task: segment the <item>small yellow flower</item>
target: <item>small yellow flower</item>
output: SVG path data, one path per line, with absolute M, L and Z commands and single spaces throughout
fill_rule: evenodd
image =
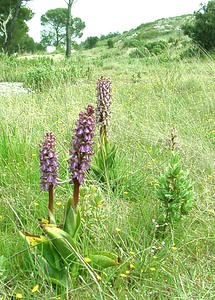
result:
M 101 277 L 98 275 L 96 276 L 97 280 L 101 280 Z
M 123 278 L 127 278 L 127 275 L 123 273 L 122 273 L 119 275 Z
M 128 191 L 125 191 L 124 194 L 127 195 L 128 193 Z
M 36 157 L 37 155 L 38 154 L 32 153 L 32 157 Z
M 212 175 L 208 175 L 208 179 L 210 180 L 214 177 Z
M 38 291 L 39 287 L 38 283 L 37 285 L 34 286 L 31 292 L 34 293 Z
M 157 256 L 153 256 L 154 259 L 157 259 Z
M 130 269 L 134 269 L 135 267 L 132 263 L 129 265 Z
M 62 202 L 61 201 L 57 201 L 56 204 L 57 206 L 61 206 L 62 204 Z
M 153 267 L 150 268 L 151 271 L 155 271 L 156 269 Z
M 37 202 L 32 203 L 35 205 L 33 206 L 39 206 L 39 203 Z
M 19 299 L 23 298 L 23 295 L 21 293 L 17 293 L 16 296 L 17 299 Z
M 130 254 L 133 255 L 136 253 L 134 251 L 130 251 Z
M 130 274 L 130 271 L 128 270 L 125 271 L 126 274 Z
M 102 201 L 98 201 L 97 203 L 97 207 L 101 207 L 102 206 L 104 202 Z
M 177 249 L 177 247 L 173 246 L 172 249 L 174 251 L 178 250 Z
M 91 260 L 90 258 L 86 257 L 84 259 L 85 262 L 89 263 Z
M 119 233 L 121 230 L 121 229 L 117 227 L 116 226 L 115 231 Z

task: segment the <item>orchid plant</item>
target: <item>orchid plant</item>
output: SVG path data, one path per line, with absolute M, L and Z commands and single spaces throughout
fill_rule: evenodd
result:
M 161 201 L 159 206 L 160 214 L 159 220 L 157 226 L 159 234 L 164 235 L 169 227 L 173 228 L 175 222 L 181 220 L 183 216 L 188 214 L 193 207 L 194 199 L 194 195 L 193 186 L 191 181 L 189 177 L 189 172 L 182 169 L 182 167 L 180 155 L 178 151 L 179 146 L 176 129 L 172 127 L 171 132 L 171 137 L 169 145 L 171 150 L 170 161 L 168 165 L 161 175 L 158 178 L 158 184 L 156 188 L 156 194 L 157 198 Z
M 46 133 L 44 141 L 40 145 L 40 156 L 41 188 L 42 191 L 48 191 L 49 196 L 48 209 L 48 220 L 44 219 L 39 219 L 40 226 L 42 230 L 42 235 L 37 235 L 31 234 L 25 231 L 20 231 L 21 236 L 28 242 L 31 250 L 38 254 L 38 259 L 43 276 L 45 270 L 46 279 L 56 284 L 63 286 L 67 286 L 71 284 L 71 274 L 74 274 L 78 262 L 85 266 L 88 270 L 92 270 L 92 266 L 96 270 L 119 265 L 119 260 L 118 256 L 110 252 L 102 251 L 88 255 L 87 262 L 82 254 L 80 245 L 77 238 L 81 222 L 80 212 L 78 207 L 80 191 L 80 187 L 84 182 L 85 174 L 90 168 L 91 157 L 93 154 L 93 141 L 95 126 L 95 111 L 93 105 L 88 105 L 85 111 L 80 113 L 76 125 L 75 131 L 69 151 L 69 170 L 71 177 L 69 183 L 73 185 L 73 194 L 68 200 L 65 206 L 64 216 L 62 225 L 57 225 L 54 215 L 54 189 L 59 185 L 58 174 L 58 170 L 59 164 L 58 159 L 58 155 L 55 149 L 55 135 L 51 132 Z
M 97 96 L 96 119 L 96 123 L 99 129 L 99 139 L 98 148 L 94 157 L 94 163 L 92 166 L 92 170 L 94 174 L 99 181 L 103 183 L 110 183 L 111 179 L 115 180 L 117 176 L 115 174 L 117 169 L 116 166 L 116 155 L 117 149 L 115 145 L 111 145 L 108 139 L 108 128 L 110 121 L 111 115 L 112 93 L 112 84 L 111 80 L 101 76 L 97 82 Z

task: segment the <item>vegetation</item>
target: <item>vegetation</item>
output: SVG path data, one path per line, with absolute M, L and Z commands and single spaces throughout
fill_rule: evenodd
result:
M 19 1 L 11 0 L 2 0 L 0 4 L 0 45 L 4 52 L 10 54 L 14 52 L 23 51 L 29 51 L 29 47 L 35 49 L 36 47 L 32 38 L 28 34 L 28 28 L 25 22 L 30 20 L 33 16 L 32 11 L 28 8 L 25 7 L 26 3 L 31 0 L 17 0 Z
M 214 93 L 215 70 L 213 56 L 205 53 L 180 32 L 165 36 L 162 31 L 160 36 L 153 37 L 142 44 L 141 40 L 130 48 L 122 40 L 130 38 L 134 31 L 112 37 L 114 48 L 107 48 L 107 39 L 99 40 L 96 48 L 75 51 L 70 60 L 54 55 L 35 57 L 17 57 L 0 55 L 0 81 L 22 81 L 32 91 L 28 94 L 0 95 L 1 108 L 0 115 L 0 255 L 0 299 L 34 299 L 142 299 L 214 299 L 215 249 L 214 227 L 215 223 L 214 196 L 215 162 Z M 108 123 L 107 137 L 109 145 L 116 147 L 114 153 L 105 158 L 109 169 L 105 169 L 112 177 L 98 177 L 94 170 L 98 165 L 102 168 L 102 151 L 97 151 L 101 145 L 101 128 L 96 127 L 92 160 L 92 169 L 87 170 L 85 180 L 80 188 L 79 207 L 81 222 L 77 238 L 78 249 L 84 250 L 85 260 L 77 259 L 77 271 L 73 272 L 72 284 L 67 289 L 49 282 L 40 263 L 40 257 L 32 255 L 33 248 L 28 246 L 19 234 L 20 230 L 40 236 L 42 231 L 37 220 L 46 217 L 48 191 L 40 192 L 40 174 L 39 145 L 45 132 L 54 132 L 56 139 L 56 145 L 60 162 L 58 184 L 55 190 L 54 211 L 57 224 L 65 224 L 64 207 L 69 195 L 73 195 L 73 185 L 69 184 L 70 178 L 68 166 L 70 142 L 77 116 L 89 103 L 95 106 L 98 99 L 98 79 L 111 78 L 111 117 Z M 117 266 L 103 270 L 95 274 L 91 268 L 88 254 L 97 251 L 106 251 L 116 254 L 119 259 Z M 177 144 L 172 135 L 172 127 L 177 131 Z M 140 50 L 141 56 L 130 54 Z M 103 144 L 105 151 L 110 148 Z M 152 50 L 159 47 L 159 51 Z
M 203 47 L 207 51 L 211 50 L 215 48 L 215 22 L 214 18 L 215 14 L 215 2 L 214 0 L 210 0 L 207 4 L 202 4 L 200 9 L 196 12 L 194 14 L 194 18 L 189 22 L 183 26 L 184 33 L 186 34 Z

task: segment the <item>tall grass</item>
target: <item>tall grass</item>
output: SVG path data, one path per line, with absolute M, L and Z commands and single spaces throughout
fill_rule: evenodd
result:
M 119 49 L 111 49 L 113 56 L 105 55 L 105 50 L 85 52 L 80 60 L 72 63 L 79 73 L 74 82 L 62 79 L 40 92 L 21 95 L 1 95 L 0 126 L 0 293 L 0 299 L 10 299 L 20 293 L 26 299 L 110 299 L 215 299 L 214 281 L 215 277 L 215 247 L 214 228 L 215 224 L 214 195 L 214 163 L 215 159 L 214 144 L 215 103 L 213 97 L 215 90 L 214 82 L 215 78 L 214 62 L 206 58 L 202 60 L 171 60 L 164 62 L 155 56 L 139 59 L 132 59 L 125 50 L 121 56 L 118 55 Z M 45 195 L 40 194 L 39 177 L 38 146 L 46 131 L 53 131 L 56 136 L 59 155 L 62 162 L 60 177 L 61 185 L 56 194 L 56 210 L 58 219 L 62 215 L 63 205 L 69 194 L 67 168 L 68 150 L 77 114 L 89 103 L 96 105 L 96 82 L 100 74 L 111 78 L 113 86 L 113 97 L 112 116 L 109 132 L 109 140 L 118 147 L 119 170 L 121 185 L 114 191 L 109 186 L 105 189 L 89 175 L 82 192 L 81 202 L 83 247 L 89 250 L 94 249 L 94 243 L 101 249 L 112 250 L 120 256 L 122 262 L 117 269 L 111 269 L 101 274 L 101 279 L 96 284 L 86 270 L 78 277 L 73 288 L 69 290 L 62 290 L 42 280 L 36 264 L 17 232 L 21 228 L 30 232 L 39 232 L 36 219 L 42 217 L 47 204 Z M 180 143 L 183 166 L 190 171 L 190 176 L 194 184 L 195 198 L 195 206 L 189 215 L 182 220 L 169 235 L 162 239 L 156 239 L 156 220 L 158 216 L 158 202 L 155 191 L 158 176 L 168 164 L 170 155 L 167 141 L 172 125 L 177 129 Z M 25 76 L 20 65 L 29 64 L 30 70 L 35 70 L 35 59 L 22 62 L 14 59 L 14 65 L 4 71 L 1 80 L 18 79 Z M 96 202 L 90 190 L 100 191 L 100 201 Z M 56 72 L 62 62 L 49 62 L 48 66 L 53 65 Z M 86 69 L 90 67 L 90 76 L 85 76 L 79 68 Z M 34 294 L 32 290 L 38 283 L 39 289 Z M 19 74 L 18 78 L 12 74 L 15 68 Z

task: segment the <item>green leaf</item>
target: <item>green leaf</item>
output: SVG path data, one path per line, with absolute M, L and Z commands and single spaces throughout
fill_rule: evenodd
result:
M 58 253 L 51 243 L 50 244 L 50 240 L 45 236 L 41 236 L 33 235 L 27 232 L 21 231 L 19 231 L 20 235 L 27 241 L 30 246 L 35 247 L 36 247 L 37 251 L 43 256 L 50 265 L 51 266 L 57 269 L 58 269 L 62 268 L 61 259 L 60 255 Z
M 66 264 L 70 265 L 74 262 L 76 257 L 75 252 L 76 248 L 77 248 L 75 240 L 71 237 L 68 233 L 61 229 L 56 227 L 51 227 L 47 225 L 42 228 L 55 248 L 60 255 L 63 260 Z
M 43 279 L 45 275 L 45 279 L 50 282 L 63 287 L 70 287 L 71 285 L 70 276 L 67 268 L 65 267 L 60 268 L 62 269 L 57 269 L 52 266 L 42 257 L 41 256 L 38 260 L 40 267 L 39 273 Z
M 117 266 L 120 264 L 120 260 L 118 256 L 114 254 L 109 252 L 101 251 L 89 256 L 90 260 L 92 260 L 88 263 L 95 267 L 106 268 L 110 267 Z
M 80 213 L 78 209 L 72 207 L 72 198 L 70 197 L 66 205 L 64 219 L 64 224 L 63 228 L 71 237 L 76 238 L 78 231 L 79 227 L 80 229 L 81 220 Z

